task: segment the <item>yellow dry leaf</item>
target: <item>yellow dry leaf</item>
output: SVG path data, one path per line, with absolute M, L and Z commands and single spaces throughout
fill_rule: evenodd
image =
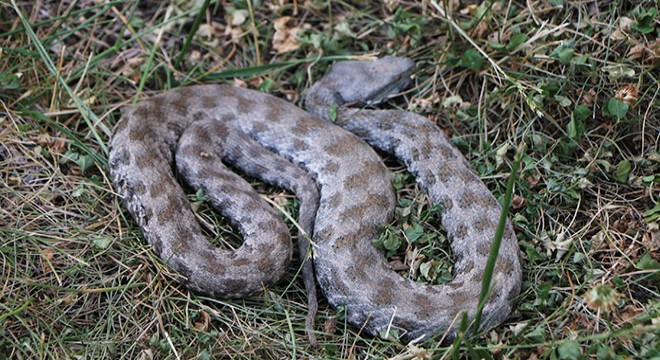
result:
M 240 79 L 236 78 L 234 79 L 233 80 L 233 86 L 236 87 L 247 88 L 247 86 L 246 82 Z
M 466 6 L 466 7 L 459 11 L 461 14 L 465 15 L 469 14 L 471 15 L 475 15 L 478 8 L 478 5 L 476 4 L 470 4 Z
M 400 5 L 400 0 L 384 0 L 384 3 L 388 11 L 391 13 L 395 12 L 395 11 Z
M 279 18 L 274 21 L 274 26 L 275 32 L 273 36 L 273 49 L 279 54 L 290 52 L 299 48 L 301 44 L 296 38 L 297 33 L 301 28 L 297 26 L 289 27 L 288 23 L 292 18 L 289 16 L 285 16 Z
M 645 61 L 649 61 L 653 63 L 660 61 L 660 39 L 656 39 L 655 41 L 649 44 L 644 45 L 640 44 L 635 45 L 628 51 L 627 56 L 631 59 Z
M 605 312 L 609 312 L 615 309 L 619 296 L 619 295 L 614 289 L 607 285 L 603 284 L 598 284 L 585 294 L 584 297 L 587 306 L 592 309 L 598 309 Z
M 242 37 L 244 33 L 241 27 L 233 27 L 229 25 L 227 25 L 224 32 L 224 35 L 229 37 L 233 43 L 238 43 Z
M 238 11 L 234 11 L 231 15 L 231 25 L 235 27 L 242 25 L 245 22 L 249 15 L 248 11 L 244 10 L 236 10 Z
M 472 34 L 474 38 L 479 39 L 483 39 L 489 26 L 488 25 L 485 21 L 480 21 L 475 27 Z
M 53 268 L 52 267 L 51 262 L 54 256 L 55 252 L 53 248 L 48 247 L 43 249 L 40 255 L 42 260 L 42 264 L 43 270 L 44 273 L 48 273 L 52 272 Z
M 626 33 L 630 32 L 630 30 L 635 21 L 632 19 L 624 16 L 619 19 L 619 27 L 618 27 L 622 32 Z
M 643 58 L 646 51 L 644 47 L 644 46 L 638 44 L 638 45 L 633 46 L 628 52 L 627 56 L 631 59 L 641 59 Z
M 623 40 L 629 37 L 625 34 L 628 34 L 634 21 L 633 19 L 626 17 L 620 17 L 618 25 L 610 35 L 610 39 L 615 40 Z M 592 19 L 592 21 L 597 22 L 597 19 Z
M 596 91 L 594 89 L 590 89 L 587 93 L 582 96 L 582 102 L 586 105 L 590 107 L 592 106 L 597 95 Z
M 615 92 L 615 98 L 631 106 L 638 100 L 639 96 L 639 91 L 635 84 L 630 84 L 621 88 Z
M 204 311 L 199 312 L 201 318 L 200 321 L 195 322 L 193 327 L 197 330 L 203 331 L 207 331 L 208 327 L 210 323 L 210 317 L 208 313 Z

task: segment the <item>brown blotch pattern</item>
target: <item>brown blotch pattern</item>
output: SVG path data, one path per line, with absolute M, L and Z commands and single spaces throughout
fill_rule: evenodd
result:
M 309 149 L 308 143 L 300 139 L 294 139 L 293 142 L 293 148 L 297 151 L 305 151 Z
M 177 95 L 172 97 L 171 101 L 169 104 L 170 108 L 175 111 L 176 115 L 182 117 L 187 117 L 190 109 L 189 102 L 190 96 L 189 98 L 190 91 L 185 91 L 182 93 L 177 93 Z M 157 104 L 158 106 L 163 104 Z
M 457 307 L 463 309 L 464 309 L 466 305 L 470 304 L 470 300 L 475 300 L 465 293 L 456 291 L 457 292 L 453 292 L 449 293 L 449 298 L 451 299 L 452 303 L 451 308 L 455 308 Z
M 483 195 L 479 193 L 474 192 L 471 188 L 466 188 L 463 193 L 459 200 L 459 206 L 463 209 L 468 209 L 470 208 L 476 204 L 480 204 L 481 199 Z
M 437 306 L 433 300 L 428 296 L 421 295 L 414 298 L 413 301 L 415 308 L 419 309 L 418 311 L 418 315 L 421 318 L 426 318 L 430 316 L 433 312 Z
M 352 219 L 360 219 L 362 214 L 372 209 L 372 204 L 368 202 L 364 201 L 363 202 L 347 208 L 339 214 L 338 219 L 341 222 L 346 222 Z
M 473 222 L 473 226 L 476 230 L 477 231 L 482 233 L 488 230 L 494 230 L 495 224 L 494 220 L 489 217 L 483 216 L 482 216 L 478 218 L 478 219 L 474 224 Z M 488 234 L 489 236 L 492 234 Z M 491 235 L 494 235 L 494 231 L 493 234 Z
M 469 230 L 466 224 L 460 224 L 454 236 L 461 239 L 465 238 L 467 235 Z
M 440 153 L 443 158 L 447 160 L 455 158 L 454 153 L 451 148 L 446 145 L 440 145 L 435 148 L 436 151 Z
M 365 187 L 369 187 L 370 181 L 373 175 L 381 174 L 383 170 L 382 163 L 369 162 L 364 164 L 358 173 L 353 174 L 347 177 L 344 182 L 344 186 L 351 188 Z
M 207 95 L 203 95 L 200 99 L 201 104 L 203 108 L 208 109 L 213 109 L 217 107 L 218 102 L 218 98 L 215 96 Z
M 129 123 L 129 119 L 127 118 L 122 118 L 116 125 L 115 130 L 115 134 L 118 134 L 124 131 L 128 125 Z
M 464 283 L 461 281 L 454 281 L 447 283 L 447 286 L 451 287 L 453 289 L 459 289 L 463 287 L 464 287 Z
M 194 113 L 193 116 L 192 115 L 194 121 L 198 121 L 204 119 L 206 115 L 205 113 L 201 111 L 198 111 Z
M 257 134 L 268 131 L 270 129 L 269 128 L 266 123 L 262 122 L 256 122 L 252 124 L 252 132 L 256 134 Z
M 333 174 L 340 170 L 340 166 L 338 163 L 331 161 L 330 161 L 326 163 L 323 168 L 323 172 L 331 174 Z
M 147 139 L 147 138 L 150 134 L 148 130 L 149 129 L 138 128 L 140 127 L 134 126 L 130 128 L 129 133 L 129 138 L 131 141 L 138 142 L 142 142 Z
M 490 244 L 484 243 L 478 243 L 477 246 L 476 250 L 479 255 L 484 257 L 488 255 L 490 251 Z
M 334 156 L 339 157 L 343 155 L 349 155 L 355 152 L 356 145 L 357 139 L 349 134 L 344 134 L 343 136 L 338 138 L 334 141 L 328 144 L 324 149 L 328 154 Z
M 392 304 L 394 298 L 396 294 L 385 284 L 380 284 L 374 295 L 374 299 L 377 304 L 381 306 L 386 306 Z M 365 274 L 365 278 L 369 276 L 369 274 Z

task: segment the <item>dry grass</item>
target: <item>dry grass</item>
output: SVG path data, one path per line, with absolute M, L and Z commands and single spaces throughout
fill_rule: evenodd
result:
M 294 1 L 228 2 L 223 6 L 212 3 L 187 51 L 181 52 L 198 11 L 185 5 L 162 5 L 157 2 L 99 1 L 0 1 L 0 315 L 0 359 L 73 358 L 397 358 L 467 356 L 506 358 L 651 358 L 660 356 L 659 326 L 660 318 L 660 231 L 660 135 L 658 69 L 660 46 L 656 2 L 535 0 L 486 3 L 479 6 L 455 2 L 413 1 L 356 2 Z M 509 322 L 453 350 L 436 343 L 412 347 L 359 335 L 359 330 L 345 323 L 341 312 L 322 302 L 316 325 L 321 348 L 310 347 L 304 334 L 305 298 L 296 266 L 291 268 L 289 282 L 268 290 L 261 297 L 226 303 L 189 293 L 146 245 L 138 228 L 123 209 L 106 176 L 106 145 L 121 108 L 156 92 L 201 81 L 231 81 L 297 101 L 300 92 L 321 76 L 332 60 L 367 54 L 396 54 L 413 58 L 419 64 L 414 86 L 391 103 L 428 116 L 444 129 L 497 196 L 501 198 L 516 145 L 527 144 L 511 214 L 523 253 L 524 285 Z M 271 196 L 295 211 L 294 202 L 277 191 Z M 414 186 L 404 181 L 403 197 L 416 198 Z M 17 10 L 28 20 L 30 31 L 20 22 Z M 403 200 L 400 213 L 409 205 Z

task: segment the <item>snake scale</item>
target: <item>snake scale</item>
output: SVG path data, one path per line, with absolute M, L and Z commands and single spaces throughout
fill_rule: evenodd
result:
M 466 310 L 471 318 L 476 312 L 484 269 L 501 210 L 497 202 L 460 153 L 437 126 L 424 117 L 400 110 L 371 110 L 348 106 L 375 103 L 405 85 L 414 67 L 412 60 L 387 56 L 378 60 L 340 62 L 304 93 L 307 112 L 268 94 L 224 85 L 199 85 L 172 90 L 138 103 L 119 120 L 110 145 L 109 168 L 113 184 L 154 250 L 168 265 L 186 278 L 186 285 L 194 291 L 222 298 L 245 298 L 282 278 L 291 259 L 292 247 L 287 228 L 274 210 L 241 178 L 232 172 L 223 162 L 247 174 L 296 193 L 301 202 L 299 223 L 303 231 L 313 235 L 313 266 L 320 288 L 331 305 L 345 308 L 347 321 L 375 336 L 386 330 L 398 330 L 401 341 L 424 340 L 446 331 L 451 337 L 457 329 L 456 316 Z M 390 269 L 384 257 L 371 244 L 394 215 L 395 196 L 389 173 L 374 148 L 394 155 L 404 163 L 432 204 L 443 203 L 441 218 L 455 256 L 454 279 L 445 285 L 428 286 L 402 277 Z M 511 225 L 507 222 L 493 278 L 492 289 L 484 309 L 482 325 L 491 326 L 502 322 L 511 311 L 511 299 L 520 292 L 521 271 L 517 241 Z M 237 227 L 245 241 L 235 252 L 214 247 L 207 240 L 174 173 L 174 167 L 193 188 L 203 187 L 213 206 Z M 314 286 L 306 278 L 306 286 L 313 296 Z M 304 255 L 307 241 L 300 244 Z M 308 272 L 312 271 L 310 262 L 305 263 Z

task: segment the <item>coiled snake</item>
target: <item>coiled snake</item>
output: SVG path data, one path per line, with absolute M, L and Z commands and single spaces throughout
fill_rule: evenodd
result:
M 425 118 L 406 111 L 353 109 L 346 105 L 372 103 L 397 90 L 406 82 L 413 68 L 412 61 L 392 56 L 372 61 L 339 62 L 305 93 L 306 112 L 280 99 L 259 92 L 223 85 L 207 85 L 179 88 L 140 102 L 120 119 L 111 142 L 109 169 L 114 185 L 156 253 L 172 268 L 187 278 L 186 285 L 194 291 L 221 298 L 242 298 L 282 279 L 292 254 L 288 231 L 276 212 L 255 193 L 248 183 L 223 165 L 223 161 L 248 174 L 296 193 L 301 202 L 299 222 L 303 230 L 313 235 L 314 250 L 313 263 L 319 285 L 331 305 L 345 307 L 347 320 L 372 336 L 391 328 L 399 331 L 402 341 L 425 340 L 438 333 L 455 331 L 452 321 L 463 309 L 472 317 L 476 310 L 486 261 L 501 209 L 496 200 L 441 130 Z M 403 278 L 390 269 L 384 257 L 370 244 L 393 216 L 395 197 L 387 169 L 373 147 L 400 158 L 432 203 L 444 203 L 441 218 L 455 256 L 454 279 L 446 285 L 428 286 Z M 492 291 L 484 309 L 484 325 L 494 325 L 506 319 L 511 309 L 510 299 L 519 293 L 521 277 L 517 240 L 508 222 L 494 273 Z M 245 243 L 234 252 L 213 247 L 206 239 L 173 172 L 175 156 L 179 173 L 194 187 L 202 187 L 216 209 L 229 219 L 242 233 Z M 306 278 L 307 289 L 313 294 L 314 286 Z M 305 252 L 307 243 L 303 241 L 300 248 Z M 307 273 L 311 273 L 311 265 L 306 262 Z

